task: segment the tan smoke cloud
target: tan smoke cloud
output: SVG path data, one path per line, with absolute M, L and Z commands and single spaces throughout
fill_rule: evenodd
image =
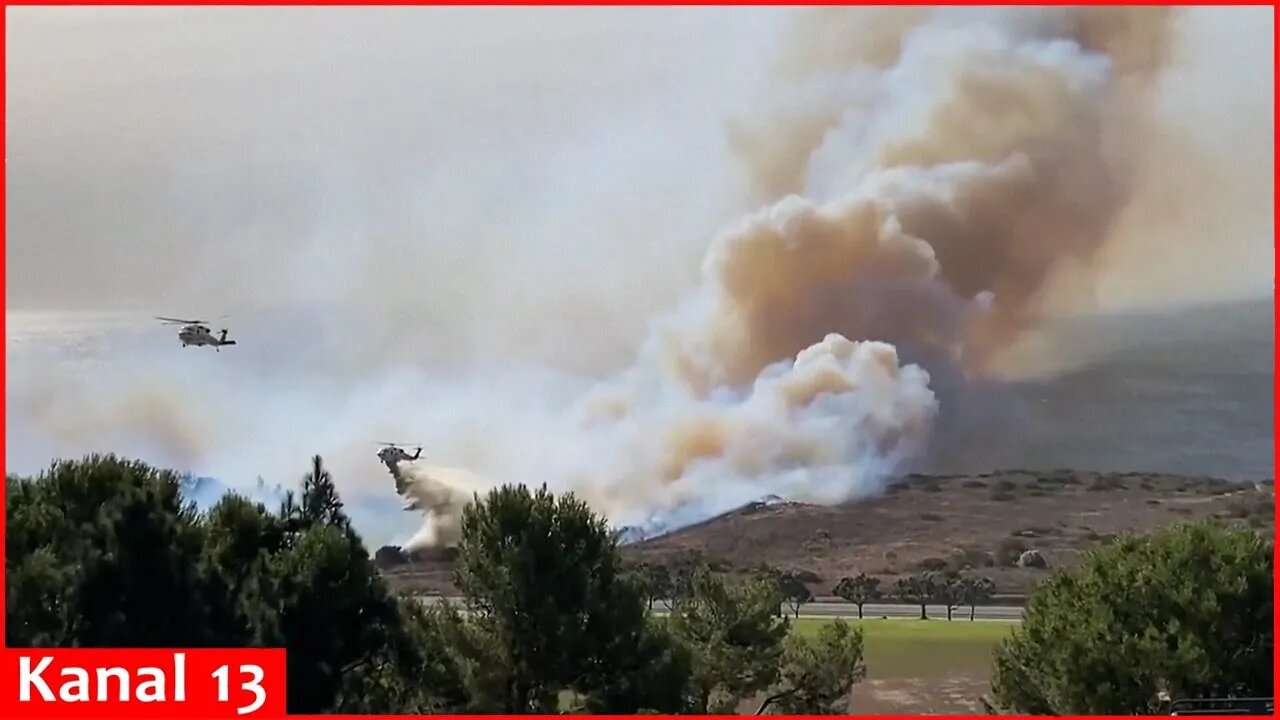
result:
M 1107 149 L 1116 164 L 1124 163 L 1125 194 L 1104 241 L 1095 253 L 1077 263 L 1062 263 L 1043 292 L 1045 308 L 1060 314 L 1114 310 L 1149 309 L 1252 297 L 1273 283 L 1274 127 L 1270 56 L 1274 54 L 1270 13 L 1202 8 L 1094 8 L 1074 10 L 1075 35 L 1087 47 L 1109 53 L 1117 76 L 1107 104 Z M 1046 329 L 1033 329 L 999 359 L 1001 373 L 1026 377 L 1050 375 L 1075 367 L 1102 351 L 1079 338 L 1063 344 Z M 1234 82 L 1239 74 L 1258 74 L 1259 84 Z
M 1089 8 L 1066 11 L 1011 11 L 988 19 L 929 17 L 930 10 L 913 9 L 821 10 L 804 17 L 782 76 L 792 83 L 816 80 L 828 88 L 832 72 L 846 71 L 849 102 L 806 102 L 806 93 L 784 96 L 783 111 L 767 114 L 761 136 L 774 139 L 766 148 L 737 142 L 758 191 L 799 193 L 748 219 L 742 229 L 721 236 L 708 259 L 708 281 L 720 290 L 711 350 L 723 376 L 695 378 L 694 383 L 740 382 L 768 363 L 793 354 L 828 331 L 963 354 L 969 370 L 978 370 L 1037 320 L 1047 291 L 1059 273 L 1090 262 L 1112 236 L 1111 228 L 1133 189 L 1134 171 L 1151 128 L 1145 102 L 1171 50 L 1172 9 Z M 979 296 L 984 307 L 965 307 Z
M 1094 263 L 1097 305 L 1108 306 L 1157 306 L 1245 296 L 1274 284 L 1274 165 L 1273 16 L 1240 8 L 1219 13 L 1209 8 L 1187 8 L 1176 14 L 1181 42 L 1165 50 L 1169 68 L 1158 78 L 1142 109 L 1148 127 L 1143 154 L 1133 171 L 1132 193 L 1117 222 L 1110 242 Z M 1241 83 L 1244 75 L 1256 79 Z
M 932 368 L 978 374 L 994 372 L 996 359 L 1039 322 L 1059 276 L 1093 264 L 1132 195 L 1152 127 L 1149 99 L 1170 53 L 1172 10 L 1104 9 L 954 13 L 913 9 L 858 12 L 825 9 L 803 18 L 778 76 L 787 91 L 774 93 L 757 126 L 739 122 L 729 133 L 759 196 L 784 195 L 716 235 L 704 259 L 701 285 L 694 297 L 658 325 L 632 374 L 584 400 L 582 422 L 565 442 L 590 444 L 598 452 L 559 469 L 570 485 L 616 519 L 644 511 L 688 522 L 770 493 L 807 501 L 840 502 L 871 492 L 924 449 L 938 406 L 926 372 L 914 365 L 899 366 L 899 350 Z
M 111 452 L 115 440 L 145 434 L 164 462 L 186 468 L 210 451 L 211 430 L 218 422 L 217 409 L 206 404 L 200 408 L 207 412 L 200 414 L 191 412 L 191 400 L 178 397 L 140 376 L 128 381 L 119 396 L 107 398 L 96 394 L 79 378 L 66 378 L 63 385 L 56 389 L 50 385 L 34 385 L 21 400 L 16 410 L 48 432 L 70 442 L 102 452 Z M 81 399 L 73 406 L 62 401 L 68 393 Z
M 350 182 L 321 183 L 323 214 L 302 230 L 275 222 L 288 203 L 263 203 L 254 245 L 274 250 L 246 266 L 244 252 L 210 241 L 193 267 L 220 299 L 254 284 L 273 297 L 369 302 L 346 317 L 326 309 L 320 323 L 237 320 L 240 354 L 173 354 L 172 339 L 134 348 L 83 385 L 61 385 L 38 359 L 11 377 L 10 403 L 62 448 L 92 443 L 143 448 L 222 476 L 285 478 L 317 448 L 348 487 L 382 492 L 390 484 L 373 460 L 371 441 L 387 437 L 425 443 L 427 461 L 406 465 L 407 498 L 427 519 L 414 544 L 450 544 L 464 499 L 500 480 L 572 488 L 615 521 L 655 530 L 681 526 L 770 494 L 810 502 L 838 502 L 873 494 L 924 450 L 953 405 L 946 386 L 966 375 L 997 378 L 1062 354 L 1055 346 L 1011 364 L 1009 352 L 1041 327 L 1041 317 L 1127 295 L 1165 298 L 1173 276 L 1156 270 L 1182 266 L 1177 288 L 1204 286 L 1202 267 L 1223 287 L 1234 281 L 1214 263 L 1253 270 L 1256 241 L 1227 245 L 1262 228 L 1269 249 L 1270 161 L 1269 95 L 1237 97 L 1226 77 L 1272 54 L 1237 45 L 1239 18 L 1220 21 L 1200 10 L 1149 8 L 824 8 L 800 12 L 785 39 L 772 76 L 752 103 L 709 70 L 675 112 L 648 94 L 630 104 L 611 70 L 591 67 L 594 83 L 562 82 L 563 94 L 509 106 L 507 87 L 473 79 L 433 87 L 432 99 L 498 97 L 512 123 L 475 130 L 483 139 L 449 156 L 400 153 L 405 138 L 432 138 L 435 109 L 413 110 L 392 67 L 445 67 L 447 63 L 386 60 L 332 92 L 326 76 L 323 95 L 360 109 L 342 128 L 397 120 L 373 159 L 353 160 Z M 738 111 L 726 132 L 736 168 L 712 146 L 706 109 L 722 90 Z M 755 78 L 745 59 L 767 43 L 740 26 L 733 42 L 744 81 Z M 197 206 L 168 213 L 194 222 L 237 214 Z M 565 136 L 511 131 L 544 114 Z M 350 103 L 382 72 L 383 102 Z M 318 163 L 304 152 L 288 176 L 313 177 Z M 277 118 L 278 143 L 306 123 Z M 376 169 L 383 157 L 406 157 L 393 173 Z M 416 165 L 430 166 L 429 183 L 409 183 Z M 756 208 L 716 232 L 708 229 L 745 208 Z M 233 194 L 187 186 L 190 198 Z M 28 132 L 27 149 L 56 145 Z M 331 154 L 359 159 L 359 142 Z M 132 226 L 116 238 L 154 236 Z M 302 236 L 306 253 L 280 240 Z M 331 62 L 323 42 L 314 67 Z M 189 172 L 207 176 L 200 154 Z M 570 80 L 582 62 L 565 57 Z M 407 30 L 404 47 L 425 47 Z M 489 53 L 497 78 L 508 68 Z M 524 44 L 504 54 L 521 63 Z
M 808 155 L 818 148 L 826 132 L 836 125 L 852 99 L 837 80 L 815 87 L 805 87 L 816 78 L 837 77 L 855 67 L 884 68 L 897 61 L 905 34 L 912 28 L 928 19 L 931 10 L 925 7 L 822 7 L 801 9 L 790 20 L 767 92 L 774 98 L 791 94 L 804 94 L 806 102 L 800 109 L 781 106 L 759 108 L 760 115 L 727 121 L 728 140 L 747 173 L 752 199 L 758 202 L 772 202 L 788 194 L 803 192 Z

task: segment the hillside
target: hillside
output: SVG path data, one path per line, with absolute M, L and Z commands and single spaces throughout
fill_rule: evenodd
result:
M 971 567 L 992 578 L 1001 594 L 1024 594 L 1049 571 L 1015 567 L 1014 562 L 1022 549 L 1039 549 L 1052 568 L 1071 566 L 1090 548 L 1123 531 L 1145 531 L 1185 519 L 1216 518 L 1274 532 L 1274 490 L 1272 481 L 1242 484 L 1219 479 L 1143 473 L 1035 472 L 1017 470 L 961 476 L 911 475 L 891 488 L 884 497 L 835 507 L 789 504 L 747 507 L 693 527 L 625 548 L 626 555 L 640 562 L 674 563 L 691 553 L 701 553 L 724 571 L 747 571 L 762 564 L 813 573 L 812 591 L 823 597 L 841 577 L 863 571 L 893 581 L 896 577 L 929 567 Z M 452 593 L 450 562 L 439 554 L 386 570 L 392 584 L 403 592 Z

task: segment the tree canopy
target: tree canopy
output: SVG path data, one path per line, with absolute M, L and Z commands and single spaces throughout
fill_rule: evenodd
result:
M 996 651 L 992 692 L 997 707 L 1027 714 L 1154 714 L 1162 691 L 1174 698 L 1271 696 L 1273 691 L 1273 540 L 1249 530 L 1229 530 L 1205 522 L 1172 527 L 1147 536 L 1123 536 L 1091 554 L 1079 568 L 1050 577 L 1032 593 L 1022 625 Z
M 717 714 L 731 713 L 743 699 L 766 689 L 777 680 L 783 640 L 789 631 L 789 621 L 779 617 L 780 594 L 771 577 L 758 577 L 730 583 L 723 580 L 704 567 L 691 574 L 689 595 L 676 600 L 671 619 L 672 630 L 692 651 L 695 661 L 691 680 L 693 703 L 698 712 Z
M 285 646 L 290 713 L 732 713 L 753 705 L 759 713 L 818 714 L 845 712 L 851 687 L 865 676 L 862 631 L 841 621 L 828 624 L 811 636 L 798 634 L 779 608 L 811 597 L 800 574 L 725 577 L 691 554 L 674 566 L 627 566 L 605 521 L 572 495 L 506 485 L 477 498 L 464 509 L 454 578 L 466 606 L 424 605 L 392 595 L 345 512 L 336 484 L 318 456 L 299 486 L 274 511 L 232 493 L 202 513 L 183 499 L 178 475 L 109 455 L 55 463 L 35 478 L 6 478 L 6 641 L 10 647 L 146 647 Z M 1252 532 L 1191 523 L 1144 537 L 1127 536 L 1096 552 L 1075 570 L 1055 573 L 1033 593 L 1023 624 L 997 649 L 992 694 L 999 709 L 1031 714 L 1138 714 L 1156 711 L 1162 691 L 1176 697 L 1272 695 L 1272 540 Z M 973 607 L 995 592 L 988 578 L 924 573 L 899 580 L 892 593 L 924 610 L 928 601 Z M 877 580 L 860 575 L 840 580 L 834 593 L 860 606 L 882 595 Z M 385 565 L 408 561 L 402 550 L 389 546 L 378 554 Z M 669 616 L 649 613 L 656 598 L 669 600 Z
M 562 692 L 571 692 L 602 712 L 623 713 L 641 710 L 676 711 L 679 707 L 654 707 L 634 688 L 643 660 L 654 661 L 667 652 L 661 635 L 651 634 L 647 619 L 648 597 L 640 583 L 624 566 L 613 535 L 605 523 L 570 493 L 556 498 L 545 487 L 534 492 L 523 486 L 503 486 L 466 507 L 463 514 L 455 584 L 464 596 L 471 615 L 457 627 L 468 637 L 463 655 L 478 680 L 472 691 L 485 697 L 484 707 L 507 713 L 556 712 Z M 503 687 L 496 697 L 483 688 Z
M 37 478 L 7 478 L 6 641 L 13 647 L 282 646 L 286 649 L 289 713 L 589 712 L 614 714 L 731 711 L 760 693 L 770 693 L 776 709 L 817 713 L 838 709 L 861 672 L 861 635 L 848 629 L 825 631 L 816 638 L 788 637 L 789 624 L 779 616 L 780 587 L 771 580 L 725 583 L 694 557 L 679 568 L 680 589 L 661 566 L 627 569 L 604 521 L 573 496 L 519 487 L 499 487 L 464 510 L 455 578 L 468 612 L 448 604 L 427 606 L 393 597 L 349 520 L 323 459 L 315 456 L 297 494 L 288 493 L 275 511 L 230 493 L 202 514 L 183 501 L 177 474 L 109 455 L 56 463 Z M 649 615 L 651 599 L 678 595 L 669 619 Z M 399 548 L 382 548 L 380 562 L 394 564 L 407 559 Z
M 278 512 L 229 494 L 203 515 L 180 497 L 180 476 L 136 461 L 96 455 L 79 460 L 58 462 L 35 478 L 6 478 L 6 641 L 10 647 L 177 647 L 284 646 L 287 650 L 288 709 L 292 714 L 337 711 L 426 711 L 439 706 L 432 693 L 452 694 L 422 681 L 424 666 L 437 650 L 412 641 L 421 634 L 406 618 L 406 608 L 390 594 L 344 514 L 332 479 L 317 456 L 305 481 L 301 503 L 288 496 Z
M 893 588 L 893 595 L 905 603 L 920 606 L 920 620 L 927 619 L 927 605 L 935 596 L 937 592 L 937 584 L 933 573 L 925 572 L 901 578 L 896 581 Z
M 775 692 L 766 699 L 766 708 L 772 714 L 799 715 L 830 714 L 847 714 L 851 688 L 865 677 L 866 667 L 863 661 L 863 638 L 861 632 L 840 619 L 823 625 L 812 640 L 796 634 L 789 635 L 784 641 L 780 675 Z
M 986 577 L 970 575 L 965 575 L 960 578 L 959 597 L 962 604 L 968 606 L 970 610 L 969 620 L 974 622 L 977 605 L 988 601 L 994 596 L 996 589 L 993 581 Z
M 218 580 L 201 560 L 206 537 L 195 509 L 182 503 L 179 475 L 110 456 L 94 456 L 82 461 L 64 461 L 55 463 L 37 479 L 6 478 L 6 644 L 11 647 L 200 647 L 244 640 L 248 631 L 233 619 L 233 599 L 218 591 Z
M 832 590 L 832 594 L 857 606 L 859 619 L 863 619 L 863 608 L 866 604 L 875 602 L 883 597 L 883 593 L 880 587 L 881 582 L 879 578 L 869 576 L 864 573 L 860 573 L 856 576 L 842 578 Z

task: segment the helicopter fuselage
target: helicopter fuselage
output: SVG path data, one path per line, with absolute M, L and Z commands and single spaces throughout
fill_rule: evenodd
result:
M 380 450 L 377 455 L 381 462 L 388 468 L 394 479 L 396 492 L 401 495 L 404 491 L 405 485 L 399 467 L 400 463 L 417 461 L 421 456 L 422 449 L 418 447 L 413 455 L 408 454 L 403 448 L 393 445 L 387 445 Z
M 217 348 L 229 345 L 235 345 L 236 341 L 226 339 L 226 330 L 222 331 L 220 336 L 216 336 L 206 327 L 199 325 L 191 325 L 182 328 L 179 332 L 178 336 L 184 347 L 192 345 L 199 346 L 211 346 Z

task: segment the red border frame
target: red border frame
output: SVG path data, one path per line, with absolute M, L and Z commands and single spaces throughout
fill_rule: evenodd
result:
M 972 5 L 985 4 L 953 1 L 931 3 L 914 0 L 892 3 L 814 1 L 810 2 L 751 0 L 724 2 L 708 0 L 688 0 L 670 3 L 650 1 L 581 3 L 531 0 L 462 2 L 455 0 L 437 0 L 430 2 L 416 2 L 401 0 L 362 3 L 342 2 L 335 0 L 278 0 L 274 2 L 256 2 L 252 0 L 189 0 L 177 2 L 164 2 L 159 0 L 112 2 L 104 0 L 83 0 L 79 2 L 42 1 L 30 2 L 11 2 L 5 0 L 5 14 L 0 23 L 7 35 L 8 7 L 53 6 L 405 6 L 426 5 L 449 6 L 575 6 L 589 5 L 610 6 L 746 6 L 777 5 L 867 5 L 884 4 L 907 5 Z M 1127 2 L 1110 2 L 1106 0 L 1081 0 L 1077 2 L 1009 2 L 992 4 L 1005 5 L 1073 6 L 1078 5 L 1157 5 L 1161 6 L 1230 5 L 1271 6 L 1275 12 L 1277 2 L 1224 2 L 1220 0 L 1203 3 L 1161 2 L 1154 0 L 1131 0 Z M 408 716 L 332 715 L 316 716 L 290 715 L 286 717 L 345 718 L 353 720 L 361 718 L 403 718 Z M 1273 476 L 1275 463 L 1274 440 L 1280 436 L 1275 427 L 1276 416 L 1275 405 L 1280 396 L 1273 383 Z M 7 200 L 7 131 L 0 147 L 5 150 L 6 174 L 0 181 L 0 191 Z M 1273 133 L 1275 110 L 1280 108 L 1273 74 Z M 1273 54 L 1280 34 L 1273 20 Z M 991 717 L 981 715 L 952 715 L 943 718 L 972 718 Z M 1273 55 L 1273 69 L 1280 69 L 1280 56 Z M 483 716 L 442 715 L 437 717 L 447 718 L 488 717 Z M 1273 307 L 1280 311 L 1280 303 L 1276 302 L 1273 275 Z M 1114 717 L 1118 719 L 1126 716 L 1065 716 L 1084 718 Z M 0 374 L 5 374 L 6 359 L 0 359 Z M 4 455 L 5 437 L 0 439 L 0 457 Z M 0 534 L 4 529 L 5 515 L 0 514 Z M 6 222 L 0 230 L 0 243 L 8 227 Z M 1274 371 L 1280 371 L 1280 362 L 1273 357 Z M 789 716 L 816 720 L 825 716 Z M 0 638 L 3 634 L 5 619 L 0 617 Z M 1280 194 L 1273 183 L 1273 202 Z M 1280 685 L 1280 677 L 1273 665 L 1273 676 Z M 4 218 L 8 202 L 0 210 L 0 219 Z M 593 716 L 600 718 L 624 718 L 632 716 Z M 1275 180 L 1280 180 L 1280 171 L 1273 169 Z M 917 716 L 879 716 L 887 718 L 908 718 Z M 4 578 L 0 576 L 0 594 L 4 589 Z M 1273 586 L 1280 590 L 1280 584 L 1273 578 Z M 1280 526 L 1280 513 L 1276 513 L 1276 521 Z M 4 505 L 4 498 L 0 497 L 0 510 Z M 1273 623 L 1280 626 L 1273 613 Z M 7 53 L 1 63 L 7 64 Z M 739 716 L 708 716 L 730 718 Z M 7 74 L 0 84 L 7 82 Z M 7 91 L 3 102 L 7 105 Z M 5 551 L 0 547 L 0 558 Z M 1001 716 L 1006 717 L 1033 717 L 1029 716 Z M 0 258 L 0 268 L 5 263 Z

